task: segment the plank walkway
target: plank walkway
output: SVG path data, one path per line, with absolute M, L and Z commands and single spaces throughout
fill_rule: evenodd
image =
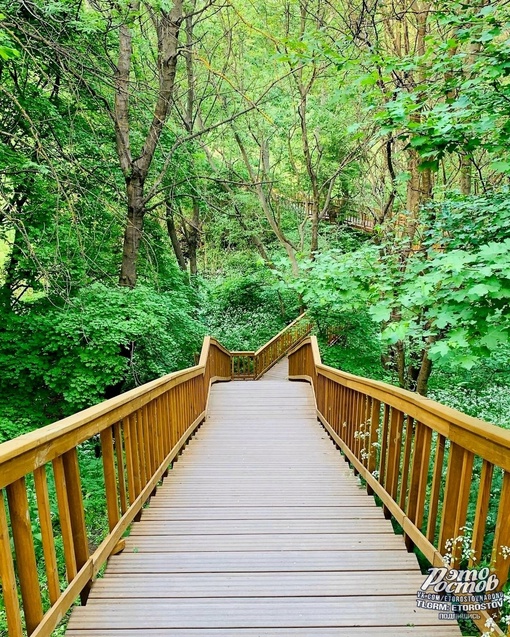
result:
M 437 612 L 416 609 L 416 593 L 423 580 L 414 555 L 407 553 L 402 538 L 393 534 L 392 527 L 360 485 L 316 418 L 312 390 L 307 383 L 287 381 L 286 362 L 278 364 L 260 380 L 216 384 L 212 389 L 207 418 L 176 463 L 139 521 L 134 524 L 123 554 L 110 558 L 105 576 L 94 583 L 87 606 L 74 608 L 66 635 L 70 637 L 454 637 L 461 634 L 455 622 L 438 621 Z

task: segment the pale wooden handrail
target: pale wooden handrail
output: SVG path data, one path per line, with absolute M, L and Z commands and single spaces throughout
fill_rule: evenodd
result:
M 238 351 L 232 352 L 232 378 L 237 379 L 258 379 L 266 372 L 289 351 L 304 338 L 308 335 L 312 328 L 312 324 L 305 312 L 296 318 L 293 322 L 288 325 L 269 341 L 255 351 Z
M 467 522 L 472 523 L 471 566 L 481 560 L 489 512 L 494 513 L 496 518 L 491 554 L 491 566 L 503 586 L 509 577 L 510 559 L 503 548 L 510 546 L 510 431 L 459 412 L 420 395 L 380 382 L 356 376 L 322 364 L 316 338 L 312 336 L 305 339 L 289 353 L 289 379 L 311 381 L 316 399 L 317 415 L 355 470 L 365 480 L 369 493 L 376 493 L 382 501 L 386 515 L 393 516 L 402 527 L 408 549 L 418 548 L 433 566 L 443 566 L 445 555 L 450 552 L 452 565 L 457 568 L 461 559 L 459 546 L 448 549 L 448 541 L 463 535 L 463 529 Z M 502 474 L 500 495 L 496 497 L 490 492 L 495 474 Z M 483 612 L 476 622 L 483 633 L 488 614 Z M 468 514 L 469 499 L 476 500 L 476 508 Z M 473 471 L 474 465 L 480 469 L 480 478 Z M 498 628 L 494 635 L 504 635 Z
M 78 596 L 85 602 L 91 582 L 110 555 L 122 547 L 121 538 L 150 496 L 189 437 L 205 417 L 210 384 L 217 380 L 231 380 L 231 353 L 213 339 L 205 337 L 198 365 L 163 377 L 53 424 L 0 445 L 0 572 L 9 637 L 23 636 L 23 617 L 27 633 L 36 637 L 49 636 Z M 79 445 L 95 436 L 99 436 L 104 473 L 105 507 L 108 516 L 109 532 L 97 549 L 90 555 L 85 524 L 84 505 L 78 461 Z M 51 476 L 54 483 L 58 507 L 58 519 L 63 541 L 67 586 L 61 591 L 53 528 L 55 513 L 50 507 L 48 480 Z M 44 583 L 39 581 L 32 526 L 39 522 L 46 575 Z M 28 481 L 35 492 L 37 516 L 30 512 Z M 43 587 L 47 588 L 49 601 L 45 604 L 41 592 Z M 14 542 L 15 553 L 11 552 L 10 539 Z

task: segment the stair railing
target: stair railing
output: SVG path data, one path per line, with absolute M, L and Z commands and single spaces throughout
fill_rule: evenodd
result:
M 255 380 L 259 378 L 281 359 L 297 344 L 311 332 L 312 324 L 304 312 L 274 337 L 256 351 L 232 351 L 232 379 L 250 379 Z
M 318 417 L 354 469 L 364 479 L 369 494 L 376 494 L 382 501 L 386 517 L 393 517 L 402 528 L 408 550 L 419 549 L 433 567 L 443 567 L 446 560 L 453 569 L 461 564 L 476 567 L 484 558 L 499 580 L 500 589 L 507 581 L 510 567 L 510 431 L 474 418 L 422 396 L 384 383 L 349 374 L 322 364 L 316 338 L 312 335 L 301 343 L 289 353 L 289 379 L 310 381 L 314 390 Z M 483 633 L 489 614 L 482 611 L 476 623 Z M 498 627 L 491 635 L 505 635 Z
M 22 637 L 25 631 L 34 637 L 49 636 L 78 597 L 85 603 L 91 583 L 109 556 L 123 549 L 122 536 L 136 518 L 175 458 L 205 416 L 210 385 L 214 381 L 231 379 L 231 354 L 214 339 L 205 337 L 198 365 L 170 374 L 53 424 L 0 445 L 0 574 L 9 637 Z M 93 440 L 102 458 L 105 502 L 109 531 L 96 549 L 91 551 L 85 519 L 85 507 L 79 463 L 90 450 L 85 443 Z M 63 556 L 60 564 L 61 549 L 56 549 L 59 534 L 62 538 Z M 66 584 L 60 585 L 65 570 Z

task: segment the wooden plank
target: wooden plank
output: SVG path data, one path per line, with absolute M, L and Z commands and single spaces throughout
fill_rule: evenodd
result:
M 131 417 L 128 417 L 123 420 L 123 424 L 126 459 L 126 467 L 128 483 L 128 487 L 129 505 L 137 498 L 139 484 L 137 485 L 135 481 L 135 471 L 138 472 L 138 460 L 136 456 L 136 443 L 134 438 L 135 430 L 133 426 Z
M 212 597 L 255 597 L 336 596 L 363 595 L 367 596 L 396 595 L 408 595 L 413 589 L 418 590 L 423 583 L 425 577 L 416 571 L 375 571 L 368 578 L 365 572 L 353 573 L 347 577 L 342 572 L 275 573 L 159 574 L 133 573 L 127 578 L 121 575 L 111 576 L 106 580 L 101 578 L 95 583 L 90 599 L 157 599 Z
M 258 535 L 254 534 L 234 535 L 215 535 L 171 536 L 171 540 L 164 540 L 157 536 L 130 536 L 126 541 L 126 550 L 136 550 L 140 552 L 176 552 L 189 550 L 198 551 L 227 551 L 231 550 L 246 551 L 273 550 L 277 551 L 294 550 L 308 551 L 325 550 L 339 550 L 362 551 L 369 549 L 382 551 L 403 548 L 402 538 L 394 535 L 386 534 L 317 534 L 286 534 Z
M 494 467 L 493 465 L 484 460 L 482 464 L 476 507 L 475 519 L 473 527 L 472 556 L 470 561 L 470 565 L 477 564 L 481 559 L 486 526 L 490 503 L 490 497 Z
M 23 634 L 17 586 L 10 541 L 9 529 L 6 512 L 3 491 L 0 489 L 0 574 L 2 586 L 2 591 L 9 637 L 22 637 Z
M 465 523 L 467 506 L 471 484 L 471 474 L 473 462 L 473 455 L 454 443 L 450 447 L 447 475 L 439 540 L 439 549 L 441 553 L 447 552 L 452 554 L 452 567 L 460 561 L 460 548 L 458 544 L 446 549 L 447 542 L 454 542 L 459 535 Z
M 65 482 L 67 491 L 74 546 L 78 571 L 85 564 L 89 556 L 87 532 L 86 533 L 83 499 L 77 453 L 76 448 L 64 454 L 62 459 L 65 473 Z
M 43 617 L 43 611 L 33 539 L 25 479 L 21 478 L 7 487 L 7 493 L 11 524 L 12 533 L 16 555 L 16 563 L 28 635 L 33 632 Z
M 181 498 L 190 496 L 202 499 L 209 497 L 248 497 L 252 496 L 274 498 L 274 483 L 264 481 L 259 488 L 252 482 L 242 482 L 236 485 L 229 483 L 216 483 L 200 488 L 200 485 L 179 485 L 169 489 L 161 489 L 160 492 L 170 498 L 174 495 Z M 331 498 L 358 497 L 364 497 L 356 485 L 345 487 L 330 488 L 327 494 Z M 294 497 L 301 483 L 297 480 L 282 484 L 277 495 L 281 498 Z M 321 483 L 309 484 L 299 495 L 300 499 L 308 496 L 313 498 L 321 488 Z
M 366 499 L 364 506 L 354 507 L 344 506 L 322 507 L 318 506 L 310 507 L 293 507 L 289 506 L 267 507 L 256 507 L 252 506 L 244 507 L 229 506 L 225 507 L 173 507 L 170 502 L 167 507 L 148 507 L 143 514 L 143 520 L 191 521 L 196 520 L 234 520 L 249 521 L 269 519 L 276 520 L 292 520 L 298 522 L 302 520 L 313 520 L 380 519 L 382 515 L 380 510 L 373 501 Z
M 409 474 L 411 463 L 412 446 L 414 437 L 414 419 L 408 416 L 406 418 L 406 433 L 402 471 L 400 481 L 399 507 L 403 510 L 405 510 L 407 499 Z
M 384 486 L 386 482 L 386 468 L 388 444 L 388 431 L 389 425 L 390 407 L 386 404 L 384 404 L 383 413 L 381 433 L 379 442 L 380 442 L 379 464 L 378 471 L 378 481 Z
M 295 627 L 290 629 L 282 628 L 244 629 L 246 628 L 224 629 L 207 628 L 203 629 L 144 629 L 143 637 L 375 637 L 374 627 L 322 628 L 309 628 Z M 387 627 L 377 626 L 377 637 L 453 637 L 461 634 L 448 626 L 412 626 L 408 627 L 396 626 Z M 93 629 L 85 629 L 75 630 L 71 629 L 65 634 L 69 637 L 120 637 L 118 631 L 102 629 L 98 631 Z M 140 630 L 123 629 L 121 637 L 141 637 Z
M 402 626 L 410 625 L 438 625 L 437 611 L 425 611 L 417 612 L 415 595 L 394 597 L 388 596 L 374 597 L 358 596 L 344 597 L 246 598 L 236 599 L 235 605 L 228 599 L 224 600 L 212 598 L 188 599 L 175 599 L 170 606 L 166 600 L 144 600 L 135 605 L 132 600 L 95 601 L 93 614 L 78 606 L 74 611 L 69 624 L 71 628 L 116 629 L 174 628 L 255 627 L 331 627 L 359 625 L 377 627 L 386 621 Z
M 60 525 L 63 542 L 67 581 L 71 582 L 77 574 L 77 569 L 72 527 L 70 515 L 70 510 L 66 485 L 66 478 L 62 458 L 60 457 L 53 460 L 53 469 L 59 514 Z
M 346 550 L 300 551 L 225 551 L 220 553 L 216 551 L 202 552 L 189 551 L 150 553 L 137 553 L 127 552 L 110 558 L 107 569 L 108 574 L 146 573 L 211 572 L 298 572 L 313 571 L 368 572 L 393 570 L 397 571 L 417 569 L 416 556 L 400 549 L 381 551 L 370 549 L 357 552 Z
M 504 472 L 503 479 L 499 501 L 498 512 L 494 537 L 492 556 L 492 563 L 500 581 L 500 589 L 506 583 L 510 569 L 508 555 L 510 544 L 510 526 L 508 523 L 508 517 L 510 509 L 510 473 Z
M 142 408 L 135 413 L 136 431 L 137 445 L 139 461 L 140 473 L 141 491 L 145 487 L 150 477 L 150 472 L 149 467 L 150 461 L 147 452 L 144 423 L 144 414 Z
M 429 503 L 429 514 L 427 524 L 427 536 L 428 540 L 434 543 L 436 532 L 440 490 L 443 479 L 443 466 L 445 447 L 445 437 L 438 435 L 436 443 L 436 453 L 434 462 L 433 477 L 432 485 Z
M 114 427 L 115 447 L 117 466 L 119 490 L 119 494 L 121 510 L 121 514 L 125 513 L 128 507 L 126 484 L 126 476 L 124 456 L 123 431 L 123 427 L 121 427 L 121 423 L 115 423 Z
M 112 428 L 108 428 L 100 434 L 106 497 L 109 528 L 110 532 L 115 526 L 119 519 L 119 509 L 117 493 L 117 479 L 115 467 L 114 450 L 113 433 Z
M 415 426 L 416 430 L 414 444 L 412 467 L 407 509 L 407 514 L 410 521 L 419 529 L 421 529 L 425 502 L 430 458 L 430 452 L 432 431 L 425 425 L 418 421 Z
M 60 588 L 58 570 L 51 514 L 46 470 L 45 466 L 34 470 L 34 478 L 41 535 L 49 595 L 51 604 L 54 605 L 60 595 Z
M 387 533 L 393 535 L 393 529 L 390 522 L 382 518 L 376 519 L 371 518 L 368 525 L 366 519 L 297 520 L 293 519 L 285 520 L 266 519 L 258 520 L 251 519 L 245 520 L 215 520 L 171 521 L 164 519 L 157 521 L 149 520 L 144 514 L 142 523 L 135 523 L 131 530 L 131 537 L 138 535 L 161 535 L 165 536 L 182 535 L 187 536 L 209 534 L 213 535 L 222 534 L 228 535 L 251 534 L 303 534 L 307 533 L 320 534 L 332 533 L 337 534 L 346 533 L 383 534 Z
M 62 458 L 65 475 L 65 482 L 67 491 L 73 543 L 77 570 L 80 571 L 87 562 L 89 555 L 88 539 L 87 534 L 80 474 L 78 460 L 77 449 L 73 449 L 64 454 Z M 89 582 L 83 589 L 81 593 L 81 600 L 84 605 L 86 602 L 90 586 Z
M 340 500 L 347 506 L 364 506 L 365 504 L 363 495 L 355 497 L 329 497 L 323 496 L 314 498 L 312 494 L 307 497 L 294 496 L 286 498 L 286 504 L 293 506 L 307 507 L 312 506 L 334 506 L 338 504 Z M 252 494 L 251 496 L 231 498 L 227 496 L 223 497 L 217 497 L 216 504 L 221 507 L 229 506 L 233 503 L 239 506 L 253 506 L 258 507 L 263 506 L 274 507 L 278 507 L 281 502 L 277 495 L 262 497 L 256 497 Z M 211 497 L 192 496 L 181 498 L 176 495 L 173 504 L 175 507 L 206 506 L 210 504 Z M 154 503 L 154 507 L 167 507 L 168 503 L 162 505 L 159 503 Z
M 403 430 L 404 414 L 392 407 L 391 411 L 389 433 L 389 442 L 387 476 L 385 485 L 388 493 L 396 501 L 401 465 L 402 439 Z

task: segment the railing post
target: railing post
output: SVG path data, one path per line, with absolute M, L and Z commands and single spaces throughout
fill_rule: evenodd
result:
M 453 542 L 460 532 L 465 523 L 471 481 L 473 461 L 473 454 L 456 444 L 452 442 L 449 453 L 447 475 L 439 540 L 439 551 L 444 554 L 448 540 Z M 459 547 L 452 545 L 452 552 L 453 566 L 459 562 Z
M 407 515 L 410 521 L 419 529 L 421 529 L 423 518 L 425 499 L 430 458 L 431 436 L 431 431 L 427 426 L 420 422 L 416 422 L 415 444 L 413 457 L 411 477 L 408 500 Z M 405 541 L 408 551 L 413 551 L 414 544 L 408 535 L 404 534 Z
M 10 542 L 8 522 L 5 507 L 3 491 L 0 489 L 0 567 L 2 590 L 6 614 L 9 637 L 22 637 L 23 635 L 20 610 L 16 580 Z
M 45 466 L 37 468 L 34 472 L 34 478 L 38 510 L 43 548 L 44 559 L 45 563 L 50 601 L 52 605 L 56 602 L 60 594 L 60 587 L 56 554 L 51 515 L 50 503 L 46 471 Z
M 510 508 L 510 472 L 505 472 L 503 477 L 494 537 L 492 556 L 492 562 L 493 568 L 499 579 L 499 587 L 502 588 L 506 582 L 508 578 L 510 567 L 510 562 L 508 556 L 510 541 L 510 526 L 508 523 L 508 519 Z
M 370 418 L 370 431 L 367 469 L 372 476 L 376 470 L 377 453 L 376 452 L 376 445 L 378 441 L 381 403 L 378 399 L 372 399 Z M 373 493 L 373 489 L 367 484 L 367 491 L 371 496 Z
M 81 488 L 81 484 L 77 452 L 76 447 L 67 452 L 62 455 L 68 498 L 68 502 L 70 509 L 70 517 L 74 546 L 74 551 L 78 572 L 87 561 L 89 556 L 88 543 L 85 522 L 85 518 Z M 80 595 L 82 604 L 85 605 L 90 591 L 91 581 L 84 588 Z
M 108 522 L 110 531 L 115 527 L 119 519 L 119 511 L 117 495 L 117 486 L 114 457 L 113 434 L 110 427 L 101 432 L 100 436 L 102 452 L 103 467 L 105 484 L 107 507 Z
M 16 554 L 16 562 L 27 629 L 29 635 L 36 629 L 43 617 L 42 600 L 39 586 L 37 566 L 34 547 L 26 488 L 25 478 L 21 478 L 7 486 L 7 492 L 13 537 Z

